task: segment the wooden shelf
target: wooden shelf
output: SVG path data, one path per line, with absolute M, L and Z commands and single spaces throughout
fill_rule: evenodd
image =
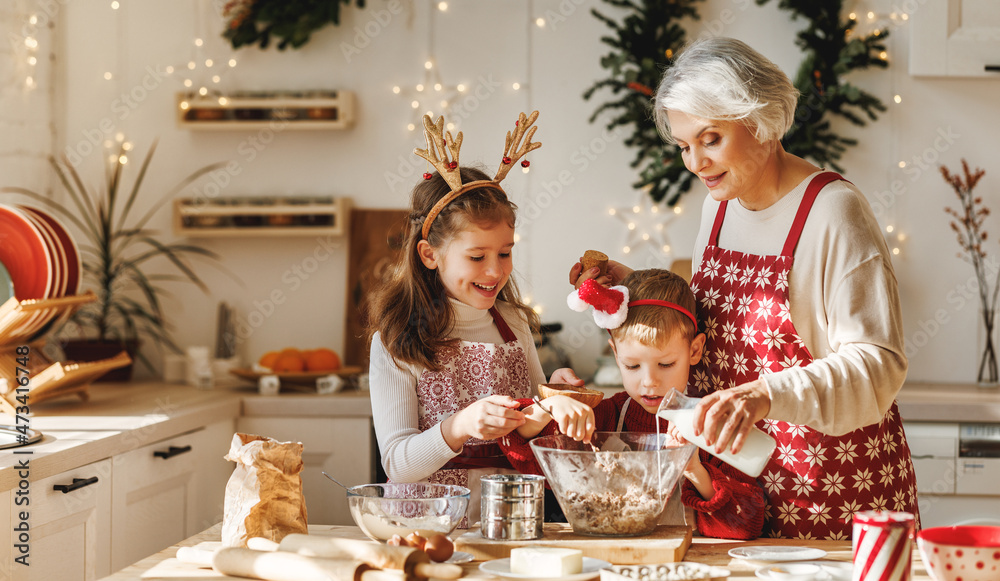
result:
M 351 128 L 354 121 L 355 95 L 349 91 L 309 91 L 298 93 L 236 93 L 229 95 L 218 95 L 202 96 L 195 93 L 178 93 L 176 99 L 177 122 L 179 127 L 194 130 L 238 130 L 271 129 L 276 131 L 293 129 L 298 130 L 339 130 Z
M 308 236 L 320 234 L 338 236 L 345 234 L 349 219 L 349 200 L 345 198 L 323 197 L 302 197 L 298 198 L 218 198 L 211 200 L 184 198 L 174 200 L 174 232 L 179 235 L 195 237 L 283 236 Z

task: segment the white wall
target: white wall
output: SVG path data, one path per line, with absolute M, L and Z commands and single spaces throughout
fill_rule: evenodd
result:
M 223 25 L 209 0 L 143 0 L 111 11 L 108 0 L 65 0 L 59 18 L 62 37 L 56 88 L 65 101 L 61 149 L 82 154 L 105 118 L 136 144 L 139 155 L 158 137 L 160 146 L 149 176 L 150 194 L 162 190 L 203 163 L 236 159 L 240 171 L 221 195 L 331 194 L 351 197 L 361 207 L 405 207 L 409 189 L 425 168 L 411 152 L 423 140 L 404 126 L 414 120 L 407 98 L 391 93 L 393 85 L 412 86 L 424 79 L 422 62 L 433 53 L 446 85 L 465 83 L 480 95 L 463 99 L 464 161 L 480 160 L 491 170 L 500 154 L 503 134 L 520 110 L 541 110 L 537 137 L 545 146 L 533 154 L 530 174 L 511 173 L 504 185 L 523 210 L 515 259 L 523 289 L 542 307 L 544 321 L 561 321 L 568 327 L 560 338 L 575 348 L 574 361 L 582 374 L 591 374 L 603 340 L 584 316 L 565 307 L 568 267 L 587 248 L 602 249 L 634 266 L 663 265 L 691 253 L 702 192 L 688 193 L 667 229 L 673 257 L 642 247 L 626 258 L 619 252 L 627 237 L 623 222 L 607 213 L 609 208 L 630 207 L 643 197 L 629 187 L 635 176 L 622 136 L 586 120 L 601 101 L 583 102 L 581 92 L 607 73 L 598 64 L 607 47 L 598 41 L 608 30 L 590 14 L 591 7 L 612 14 L 610 7 L 595 0 L 450 0 L 447 12 L 435 12 L 430 35 L 428 1 L 401 2 L 398 15 L 387 11 L 397 3 L 369 0 L 367 9 L 344 8 L 342 26 L 323 29 L 301 51 L 247 48 L 234 52 L 240 64 L 220 82 L 225 90 L 347 89 L 356 92 L 359 105 L 357 124 L 350 131 L 280 133 L 258 151 L 253 145 L 257 133 L 189 131 L 175 127 L 174 94 L 182 89 L 180 77 L 159 74 L 167 65 L 182 66 L 193 57 L 227 60 L 233 51 L 217 36 Z M 974 381 L 977 353 L 977 305 L 957 300 L 953 290 L 969 281 L 972 269 L 955 256 L 958 249 L 942 208 L 955 199 L 934 166 L 942 162 L 955 169 L 961 156 L 988 170 L 977 191 L 994 207 L 1000 202 L 997 137 L 1000 133 L 1000 80 L 912 78 L 906 72 L 908 27 L 895 28 L 890 39 L 890 70 L 859 73 L 850 79 L 890 104 L 890 111 L 868 128 L 841 127 L 862 142 L 843 159 L 847 177 L 868 193 L 884 223 L 893 223 L 909 235 L 896 262 L 911 352 L 910 380 Z M 289 345 L 342 347 L 347 250 L 343 243 L 315 274 L 293 289 L 286 274 L 316 249 L 318 242 L 307 238 L 265 239 L 204 240 L 203 244 L 225 256 L 226 266 L 245 282 L 240 286 L 222 274 L 201 268 L 214 289 L 210 298 L 180 285 L 171 304 L 181 345 L 212 342 L 216 301 L 226 299 L 247 312 L 268 310 L 267 299 L 277 289 L 287 298 L 246 341 L 243 354 L 253 360 L 264 351 Z M 691 24 L 691 35 L 709 32 L 743 38 L 793 75 L 801 59 L 793 33 L 805 23 L 792 20 L 772 2 L 762 8 L 747 0 L 710 0 L 700 6 L 701 20 Z M 99 154 L 81 155 L 80 169 L 98 180 Z M 887 1 L 856 5 L 886 13 L 894 8 Z M 157 226 L 169 232 L 169 211 L 158 216 Z M 133 92 L 140 97 L 132 108 L 120 95 Z M 544 29 L 532 24 L 539 15 L 550 21 Z M 192 39 L 203 36 L 206 46 L 196 50 Z M 510 87 L 515 80 L 527 85 L 518 92 Z M 897 106 L 890 101 L 897 92 L 904 100 Z M 112 81 L 102 80 L 105 70 L 115 73 Z

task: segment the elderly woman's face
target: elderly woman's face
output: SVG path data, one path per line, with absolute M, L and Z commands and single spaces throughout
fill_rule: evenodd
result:
M 708 189 L 712 198 L 719 201 L 740 198 L 753 197 L 763 176 L 767 161 L 774 149 L 764 144 L 760 144 L 743 124 L 737 122 L 706 119 L 671 110 L 667 112 L 672 135 L 681 150 L 682 158 L 687 169 L 698 176 Z

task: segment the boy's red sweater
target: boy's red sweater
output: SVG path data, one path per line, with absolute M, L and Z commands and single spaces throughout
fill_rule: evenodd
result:
M 682 486 L 682 503 L 695 510 L 697 529 L 706 537 L 734 539 L 754 539 L 761 535 L 768 505 L 764 491 L 757 481 L 707 453 L 699 450 L 701 460 L 712 479 L 715 494 L 710 500 L 704 500 L 690 481 L 684 478 Z M 524 474 L 543 474 L 526 439 L 513 431 L 497 441 L 515 469 Z M 648 412 L 640 404 L 629 404 L 621 431 L 655 433 L 659 422 L 660 432 L 665 433 L 669 426 L 668 422 Z M 616 431 L 621 410 L 630 396 L 623 391 L 601 401 L 594 409 L 597 431 Z M 557 424 L 553 421 L 546 426 L 539 436 L 559 433 Z M 518 400 L 522 408 L 534 402 L 527 400 Z

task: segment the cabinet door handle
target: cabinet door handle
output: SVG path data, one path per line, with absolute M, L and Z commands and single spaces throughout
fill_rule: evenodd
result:
M 168 459 L 174 456 L 188 452 L 192 450 L 192 445 L 188 445 L 182 447 L 170 446 L 167 451 L 154 451 L 153 456 L 164 459 Z
M 95 476 L 87 479 L 81 478 L 74 478 L 72 484 L 57 484 L 53 486 L 53 490 L 61 492 L 65 494 L 70 492 L 98 482 L 98 477 Z

